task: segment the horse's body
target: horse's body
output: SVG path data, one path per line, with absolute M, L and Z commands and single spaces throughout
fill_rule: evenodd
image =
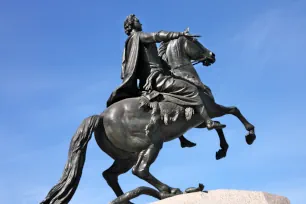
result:
M 139 109 L 139 98 L 128 98 L 112 105 L 108 109 L 103 112 L 103 121 L 106 134 L 108 139 L 118 148 L 127 152 L 133 152 L 131 153 L 139 152 L 149 147 L 151 143 L 152 138 L 149 138 L 146 136 L 145 129 L 149 122 L 151 118 L 151 111 L 146 111 Z M 158 137 L 162 138 L 164 142 L 167 142 L 177 138 L 183 134 L 191 128 L 197 126 L 203 122 L 199 115 L 195 114 L 187 123 L 184 116 L 182 115 L 179 116 L 175 123 L 171 123 L 167 125 L 159 124 L 158 133 L 153 133 L 159 135 Z
M 71 199 L 78 185 L 81 175 L 85 159 L 87 143 L 94 132 L 97 143 L 102 150 L 115 160 L 113 164 L 110 168 L 103 172 L 104 177 L 117 196 L 121 196 L 123 193 L 118 183 L 118 176 L 128 171 L 133 167 L 133 174 L 153 185 L 161 192 L 171 193 L 174 195 L 182 191 L 172 188 L 161 182 L 151 175 L 149 171 L 150 166 L 155 160 L 164 143 L 177 138 L 193 127 L 205 127 L 205 125 L 200 125 L 205 121 L 196 113 L 187 121 L 184 115 L 180 114 L 176 121 L 167 125 L 161 122 L 157 124 L 158 128 L 148 135 L 145 131 L 146 127 L 150 121 L 152 109 L 149 111 L 139 107 L 139 98 L 128 98 L 114 104 L 109 107 L 100 115 L 95 115 L 85 119 L 72 139 L 69 152 L 68 162 L 61 180 L 57 185 L 53 187 L 42 204 L 66 203 Z M 182 55 L 178 55 L 185 63 L 202 58 L 212 53 L 211 52 L 193 44 L 190 40 L 185 38 L 179 40 L 173 41 L 171 46 L 168 47 L 166 52 L 170 59 L 174 52 L 178 52 L 172 47 L 178 47 Z M 234 114 L 243 122 L 249 132 L 250 137 L 247 143 L 251 144 L 254 139 L 254 127 L 249 123 L 246 120 L 235 107 L 229 108 L 218 105 L 214 101 L 208 94 L 201 92 L 207 111 L 211 118 L 218 117 L 227 114 Z M 222 130 L 218 130 L 219 136 L 221 134 L 225 141 Z M 188 56 L 186 53 L 189 48 Z M 183 47 L 180 43 L 184 43 Z M 172 65 L 170 60 L 170 67 Z

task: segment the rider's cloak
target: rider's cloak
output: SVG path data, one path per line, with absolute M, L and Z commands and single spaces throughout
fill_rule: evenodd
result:
M 140 95 L 137 85 L 137 70 L 139 54 L 140 39 L 139 37 L 140 33 L 138 32 L 134 32 L 126 40 L 122 58 L 122 63 L 121 78 L 123 81 L 121 85 L 114 91 L 112 93 L 107 102 L 107 107 L 108 107 L 114 103 L 127 98 L 136 97 Z

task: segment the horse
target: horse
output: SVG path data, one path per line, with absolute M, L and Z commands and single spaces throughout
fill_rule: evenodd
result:
M 188 121 L 183 113 L 177 117 L 175 122 L 167 124 L 162 123 L 150 134 L 146 134 L 146 128 L 152 118 L 152 110 L 147 110 L 143 108 L 139 108 L 139 97 L 123 99 L 111 105 L 100 114 L 93 115 L 84 119 L 72 138 L 70 144 L 67 161 L 61 178 L 57 184 L 50 190 L 41 204 L 68 203 L 74 195 L 80 181 L 85 160 L 88 143 L 94 133 L 95 139 L 101 150 L 111 157 L 114 161 L 112 165 L 106 170 L 102 174 L 108 184 L 112 189 L 118 198 L 124 194 L 118 182 L 118 176 L 127 172 L 132 169 L 132 173 L 155 187 L 159 192 L 174 195 L 183 193 L 179 188 L 173 188 L 154 177 L 150 172 L 150 167 L 154 162 L 163 146 L 163 143 L 171 141 L 179 137 L 192 128 L 196 127 L 201 128 L 205 128 L 204 122 L 201 116 L 195 112 Z M 184 63 L 195 61 L 203 62 L 204 65 L 210 65 L 214 60 L 214 54 L 193 38 L 181 36 L 176 40 L 170 41 L 166 53 L 171 68 L 171 56 L 182 58 Z M 252 144 L 256 137 L 254 127 L 244 118 L 236 107 L 224 107 L 215 103 L 212 97 L 207 94 L 202 94 L 206 105 L 208 114 L 211 118 L 218 117 L 227 114 L 233 114 L 239 118 L 249 132 L 246 138 L 248 144 Z M 176 66 L 177 69 L 185 66 Z M 179 55 L 174 54 L 179 51 Z

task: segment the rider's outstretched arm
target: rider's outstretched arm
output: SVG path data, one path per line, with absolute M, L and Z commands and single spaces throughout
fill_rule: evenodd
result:
M 184 32 L 174 32 L 162 31 L 158 31 L 160 32 L 155 32 L 151 33 L 141 32 L 140 35 L 140 41 L 144 43 L 158 43 L 164 41 L 168 41 L 179 38 L 180 36 L 184 36 Z

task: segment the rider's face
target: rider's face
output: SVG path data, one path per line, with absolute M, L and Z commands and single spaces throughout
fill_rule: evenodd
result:
M 139 20 L 139 18 L 138 20 L 135 16 L 134 24 L 134 28 L 138 31 L 142 31 L 142 25 Z

